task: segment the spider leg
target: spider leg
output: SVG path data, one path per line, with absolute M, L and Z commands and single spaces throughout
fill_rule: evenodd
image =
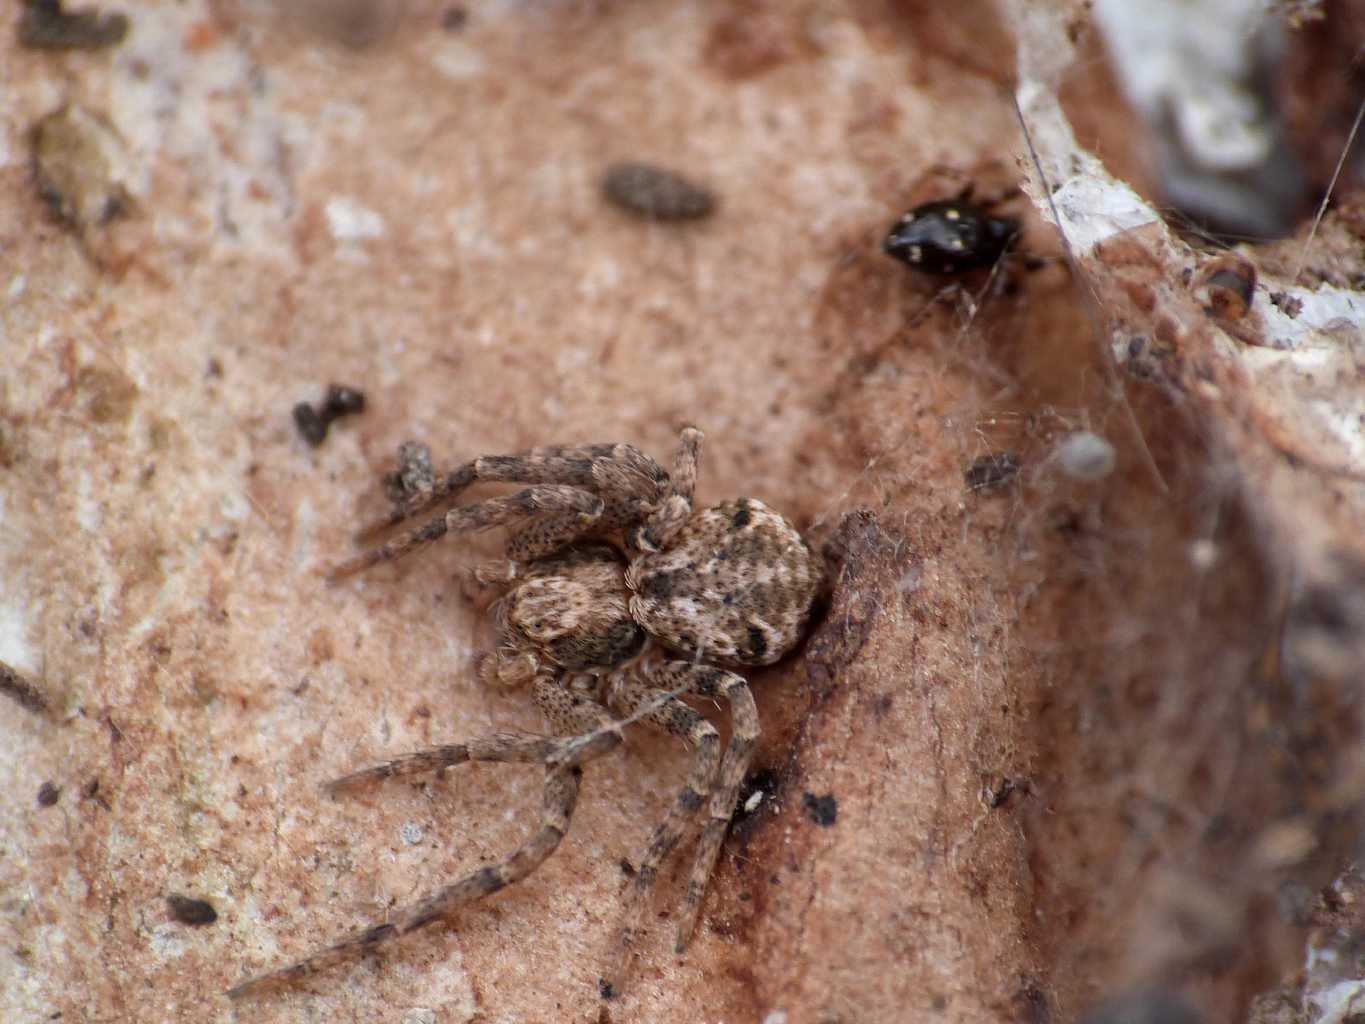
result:
M 468 462 L 436 481 L 432 488 L 361 531 L 357 539 L 364 544 L 392 527 L 437 505 L 449 501 L 475 482 L 497 482 L 566 485 L 604 494 L 620 494 L 648 501 L 655 501 L 668 476 L 654 460 L 630 444 L 605 444 L 539 447 L 510 455 L 484 456 Z M 605 518 L 613 529 L 625 524 L 638 505 L 638 501 L 624 503 L 619 510 L 609 505 Z M 614 512 L 626 517 L 614 523 Z
M 505 733 L 468 744 L 433 748 L 339 780 L 345 783 L 403 775 L 473 759 L 534 761 L 541 752 L 547 764 L 540 829 L 500 862 L 478 870 L 419 902 L 398 911 L 390 921 L 355 931 L 335 944 L 287 967 L 247 980 L 227 991 L 228 998 L 238 1000 L 279 984 L 296 982 L 429 924 L 466 905 L 527 877 L 553 852 L 567 832 L 576 803 L 581 775 L 581 763 L 620 744 L 622 735 L 606 708 L 567 692 L 555 677 L 539 676 L 533 687 L 539 705 L 543 700 L 551 709 L 546 715 L 557 732 L 579 734 L 552 739 Z M 564 750 L 579 752 L 581 756 L 558 759 Z M 393 765 L 403 766 L 392 772 L 384 770 Z M 491 755 L 485 758 L 475 758 L 474 753 Z M 567 700 L 553 696 L 562 693 Z
M 548 737 L 521 733 L 499 733 L 460 744 L 441 745 L 409 753 L 341 777 L 325 784 L 324 789 L 329 795 L 339 795 L 384 780 L 431 773 L 469 761 L 514 762 L 575 766 L 602 754 L 621 741 L 619 734 L 601 733 L 605 738 L 593 747 L 575 745 L 573 739 Z
M 467 532 L 532 520 L 509 544 L 509 557 L 530 560 L 552 551 L 588 530 L 600 517 L 603 510 L 602 499 L 581 489 L 560 485 L 539 485 L 508 495 L 453 509 L 335 567 L 327 576 L 334 582 L 380 563 L 397 559 L 450 533 Z
M 672 850 L 713 787 L 720 762 L 720 737 L 715 728 L 695 710 L 675 697 L 669 699 L 667 690 L 654 687 L 628 676 L 608 692 L 608 704 L 626 717 L 654 704 L 642 717 L 642 721 L 689 741 L 696 751 L 689 775 L 664 820 L 654 829 L 628 893 L 610 969 L 601 983 L 602 994 L 609 999 L 617 990 L 628 968 L 632 951 L 640 931 L 640 922 L 656 880 L 659 865 Z
M 672 475 L 672 487 L 673 493 L 683 498 L 690 504 L 693 498 L 698 468 L 700 443 L 705 438 L 701 430 L 688 425 L 681 430 L 677 448 L 675 452 Z
M 548 770 L 545 783 L 541 827 L 535 834 L 499 863 L 483 868 L 440 890 L 429 898 L 399 911 L 392 920 L 354 932 L 330 947 L 292 965 L 246 981 L 228 990 L 228 998 L 235 1000 L 252 995 L 266 987 L 308 978 L 331 966 L 433 922 L 464 905 L 489 895 L 528 876 L 553 852 L 568 829 L 577 799 L 581 767 L 555 767 Z
M 692 873 L 687 888 L 683 909 L 676 933 L 675 952 L 682 952 L 690 939 L 696 924 L 705 892 L 726 831 L 733 816 L 740 787 L 747 771 L 760 730 L 756 706 L 746 681 L 735 673 L 697 663 L 676 661 L 665 664 L 656 675 L 657 681 L 669 690 L 685 684 L 691 694 L 727 699 L 731 708 L 732 734 L 723 759 L 719 779 L 711 795 L 708 819 L 697 846 Z
M 517 562 L 505 558 L 468 567 L 462 575 L 462 590 L 464 595 L 475 607 L 484 610 L 515 583 L 524 577 L 526 567 Z
M 681 430 L 675 455 L 673 473 L 666 491 L 657 502 L 630 521 L 633 525 L 626 535 L 627 550 L 660 551 L 669 545 L 690 518 L 698 465 L 700 445 L 704 435 L 697 428 L 688 426 Z

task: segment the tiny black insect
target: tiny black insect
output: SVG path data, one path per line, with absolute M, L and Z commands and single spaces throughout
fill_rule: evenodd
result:
M 965 194 L 954 199 L 929 202 L 916 206 L 897 221 L 884 239 L 882 247 L 886 253 L 921 271 L 934 274 L 951 275 L 994 264 L 1003 255 L 1019 234 L 1020 226 L 1016 218 L 992 217 L 980 207 L 968 201 Z

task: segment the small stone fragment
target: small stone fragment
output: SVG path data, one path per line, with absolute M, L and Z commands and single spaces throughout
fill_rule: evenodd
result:
M 621 209 L 647 219 L 660 220 L 687 220 L 703 218 L 712 213 L 716 205 L 716 198 L 711 191 L 686 179 L 674 172 L 654 165 L 637 162 L 622 162 L 611 165 L 603 176 L 602 191 L 606 198 Z
M 434 487 L 436 476 L 432 465 L 429 447 L 421 442 L 408 441 L 401 444 L 399 450 L 399 470 L 384 475 L 385 492 L 395 505 L 404 506 L 412 500 L 430 491 Z
M 20 21 L 18 37 L 20 45 L 28 48 L 55 50 L 84 49 L 97 49 L 116 45 L 122 42 L 128 32 L 129 20 L 123 13 L 106 14 L 94 9 L 83 9 L 72 12 L 64 12 L 60 0 L 29 0 Z
M 178 894 L 172 893 L 166 896 L 166 902 L 172 917 L 181 923 L 192 926 L 205 926 L 215 923 L 218 916 L 213 906 L 207 901 Z
M 342 385 L 333 384 L 329 386 L 322 411 L 323 416 L 334 419 L 340 416 L 346 415 L 357 414 L 363 411 L 365 406 L 365 398 L 363 393 L 356 389 Z
M 113 130 L 99 118 L 78 105 L 71 104 L 40 120 L 33 133 L 35 177 L 39 192 L 63 220 L 80 230 L 106 223 L 127 209 L 130 198 L 124 184 L 123 147 Z

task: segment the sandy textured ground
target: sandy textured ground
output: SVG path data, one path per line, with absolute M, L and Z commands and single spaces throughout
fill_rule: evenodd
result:
M 1069 1020 L 1131 971 L 1123 928 L 1142 900 L 1158 792 L 1084 788 L 1154 756 L 1177 772 L 1143 723 L 1157 691 L 1187 679 L 1154 653 L 1220 639 L 1229 680 L 1255 671 L 1269 613 L 1248 610 L 1260 565 L 1223 493 L 1209 494 L 1200 437 L 1149 387 L 1130 385 L 1169 490 L 1157 488 L 1127 417 L 1097 383 L 1094 336 L 1063 264 L 1008 268 L 947 291 L 879 254 L 879 238 L 906 207 L 976 182 L 987 199 L 1015 182 L 1019 137 L 1005 91 L 1013 47 L 986 3 L 565 3 L 405 4 L 366 28 L 303 5 L 221 1 L 138 6 L 121 46 L 63 54 L 14 48 L 17 5 L 0 14 L 0 347 L 0 658 L 37 680 L 50 711 L 0 702 L 0 1017 L 18 1021 L 755 1022 L 797 1024 Z M 524 837 L 540 800 L 537 772 L 516 766 L 466 766 L 427 786 L 394 785 L 338 802 L 318 784 L 391 753 L 538 722 L 525 699 L 484 689 L 473 669 L 490 633 L 458 588 L 457 569 L 495 550 L 496 536 L 455 544 L 328 588 L 320 572 L 350 554 L 353 529 L 387 510 L 380 482 L 402 440 L 426 440 L 440 464 L 546 442 L 628 440 L 665 459 L 683 422 L 706 430 L 699 500 L 754 494 L 787 513 L 818 545 L 860 508 L 828 609 L 801 655 L 753 676 L 765 733 L 754 766 L 765 797 L 727 840 L 692 950 L 668 948 L 686 855 L 662 874 L 655 921 L 626 994 L 606 1007 L 596 992 L 631 863 L 686 773 L 687 752 L 645 732 L 588 771 L 572 833 L 534 877 L 368 959 L 233 1007 L 225 987 L 313 950 L 500 856 Z M 712 218 L 682 225 L 643 222 L 605 204 L 597 183 L 613 159 L 651 159 L 709 185 L 720 201 Z M 1103 70 L 1078 71 L 1078 125 L 1121 173 L 1142 176 Z M 1119 468 L 1103 485 L 1069 479 L 1044 457 L 1057 438 L 1084 427 L 1112 437 Z M 368 407 L 310 448 L 290 413 L 334 381 L 363 389 Z M 1027 470 L 994 494 L 969 493 L 963 473 L 978 456 L 1018 451 Z M 84 147 L 36 139 L 35 125 L 75 103 Z M 1193 538 L 1219 544 L 1219 585 L 1189 584 Z M 208 900 L 217 920 L 196 926 L 176 918 L 167 896 Z M 45 145 L 66 220 L 42 198 L 33 158 Z M 1222 778 L 1207 814 L 1275 814 L 1253 801 L 1237 813 Z M 1251 982 L 1206 987 L 1210 1006 L 1240 1005 Z M 1055 255 L 1049 232 L 1029 221 L 1024 246 Z

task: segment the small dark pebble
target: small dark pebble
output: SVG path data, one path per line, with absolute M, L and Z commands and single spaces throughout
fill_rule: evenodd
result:
M 717 200 L 712 192 L 667 169 L 644 163 L 624 162 L 610 165 L 602 180 L 602 190 L 607 199 L 623 210 L 647 219 L 660 220 L 687 220 L 703 218 L 713 212 Z
M 453 6 L 444 11 L 441 18 L 441 27 L 447 32 L 458 32 L 466 26 L 468 19 L 468 13 L 465 8 L 458 6 Z
M 627 878 L 634 878 L 637 873 L 635 868 L 628 859 L 622 857 L 619 862 L 619 867 L 623 875 Z
M 363 412 L 365 405 L 365 398 L 363 393 L 356 389 L 342 385 L 332 384 L 328 389 L 322 411 L 322 415 L 332 419 L 345 415 L 351 415 Z
M 58 802 L 61 792 L 60 788 L 50 781 L 45 781 L 40 785 L 37 795 L 37 801 L 40 806 L 45 807 L 50 807 L 54 805 Z
M 173 918 L 181 923 L 192 926 L 204 926 L 215 923 L 218 916 L 213 906 L 207 901 L 178 894 L 172 893 L 166 896 L 166 903 Z
M 315 447 L 320 446 L 326 438 L 329 422 L 323 419 L 309 403 L 301 402 L 293 407 L 293 418 L 300 434 L 307 443 Z
M 837 816 L 837 801 L 833 794 L 828 794 L 818 797 L 811 793 L 805 792 L 802 797 L 802 803 L 812 821 L 824 827 L 830 827 L 835 823 Z
M 964 481 L 969 490 L 976 492 L 990 492 L 1001 488 L 1010 482 L 1019 473 L 1022 464 L 1019 456 L 1012 452 L 999 452 L 980 456 L 973 461 L 964 474 Z
M 362 412 L 365 407 L 365 396 L 360 390 L 343 385 L 333 384 L 328 387 L 322 406 L 316 409 L 307 402 L 298 403 L 293 409 L 293 418 L 301 435 L 311 446 L 318 447 L 325 439 L 331 424 L 337 418 Z
M 97 49 L 115 45 L 123 41 L 129 28 L 128 18 L 122 13 L 105 14 L 93 9 L 83 9 L 69 13 L 63 11 L 60 0 L 29 0 L 20 22 L 18 38 L 20 45 L 28 48 L 57 50 L 76 49 Z

